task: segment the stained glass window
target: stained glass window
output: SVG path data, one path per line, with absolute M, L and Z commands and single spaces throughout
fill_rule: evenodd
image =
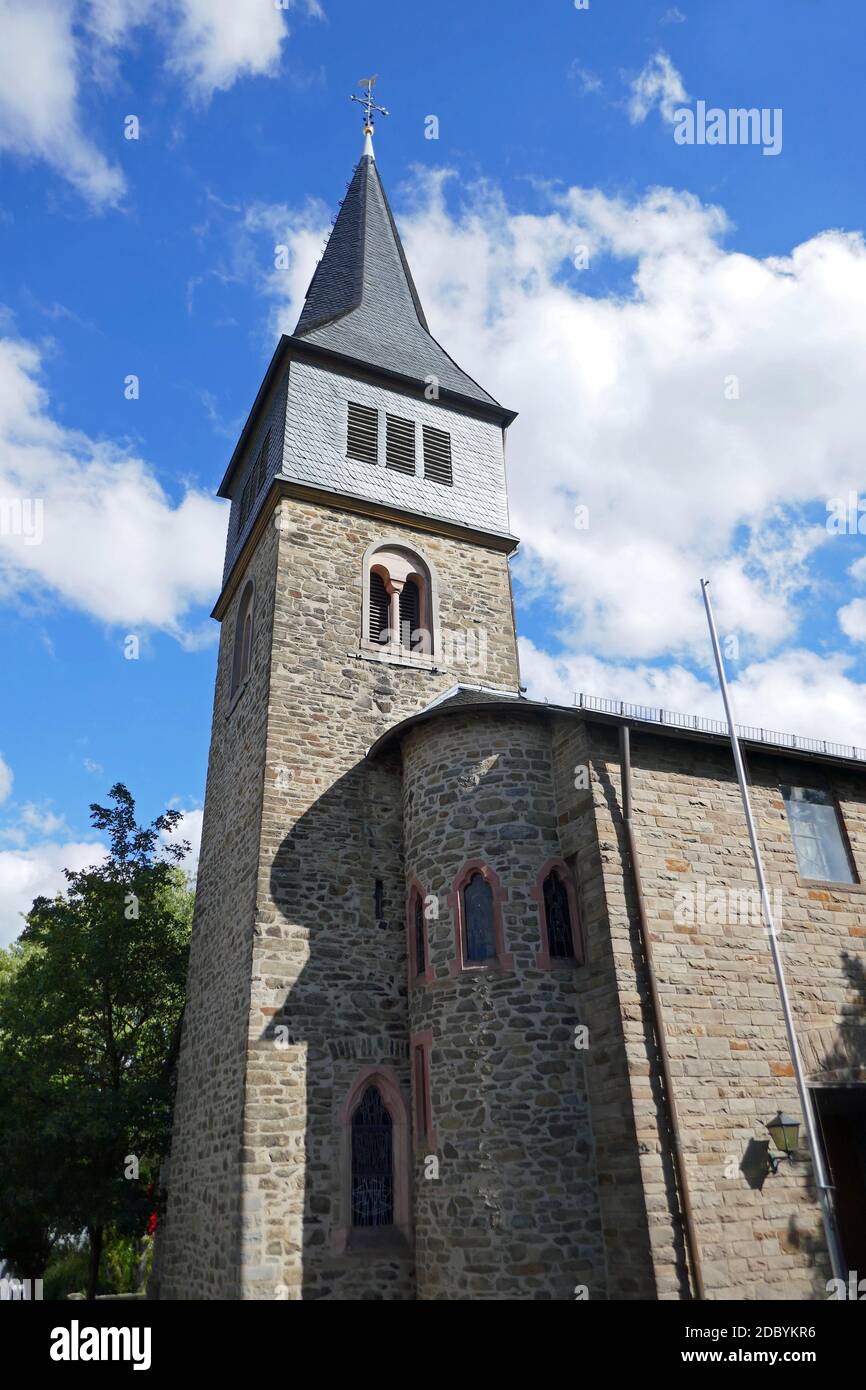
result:
M 352 1225 L 360 1227 L 385 1226 L 393 1224 L 393 1128 L 392 1119 L 377 1087 L 369 1085 L 351 1119 L 352 1175 Z
M 465 948 L 465 959 L 470 962 L 480 962 L 496 957 L 495 925 L 493 895 L 491 887 L 480 872 L 474 872 L 463 890 Z
M 574 959 L 574 948 L 570 908 L 566 886 L 559 874 L 553 871 L 546 878 L 543 885 L 544 908 L 549 954 L 551 959 Z
M 416 893 L 414 909 L 415 957 L 415 970 L 416 976 L 424 975 L 426 966 L 426 959 L 424 925 L 423 904 L 420 894 Z

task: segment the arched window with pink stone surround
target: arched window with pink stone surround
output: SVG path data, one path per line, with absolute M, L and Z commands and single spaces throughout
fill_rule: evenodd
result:
M 356 1074 L 339 1113 L 339 1215 L 332 1239 L 338 1253 L 354 1246 L 359 1248 L 404 1247 L 410 1236 L 410 1121 L 407 1103 L 393 1069 L 386 1064 L 365 1066 Z
M 507 897 L 493 868 L 482 861 L 469 861 L 463 868 L 455 881 L 448 900 L 453 914 L 455 938 L 455 955 L 449 966 L 450 974 L 455 975 L 469 970 L 486 969 L 513 969 L 513 957 L 506 949 L 502 909 Z
M 369 547 L 363 558 L 361 645 L 362 650 L 404 658 L 429 661 L 436 651 L 437 597 L 436 577 L 431 565 L 420 553 L 397 542 L 384 540 Z
M 408 985 L 411 990 L 423 984 L 431 984 L 435 977 L 431 959 L 427 907 L 424 891 L 418 881 L 413 879 L 408 887 L 406 915 L 408 976 Z
M 584 964 L 584 948 L 573 875 L 562 859 L 551 859 L 542 867 L 532 893 L 538 905 L 540 946 L 535 960 L 541 969 Z

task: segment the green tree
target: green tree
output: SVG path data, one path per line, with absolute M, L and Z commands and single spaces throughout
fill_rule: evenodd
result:
M 11 1249 L 10 1237 L 30 1213 L 49 1239 L 86 1230 L 90 1248 L 88 1296 L 95 1297 L 105 1228 L 138 1237 L 146 1227 L 161 1158 L 168 1145 L 175 1066 L 179 1044 L 193 899 L 180 866 L 190 846 L 170 838 L 182 814 L 169 810 L 144 828 L 136 823 L 134 799 L 122 783 L 109 792 L 111 807 L 90 806 L 93 825 L 108 836 L 109 852 L 103 863 L 81 871 L 66 871 L 67 890 L 53 900 L 37 898 L 28 916 L 15 959 L 0 976 L 0 1066 L 7 1081 L 0 1083 L 0 1120 L 4 1133 L 4 1162 L 0 1177 L 0 1249 Z M 14 1190 L 29 1165 L 33 1165 L 24 1204 Z M 16 1152 L 7 1174 L 5 1160 L 7 1120 Z

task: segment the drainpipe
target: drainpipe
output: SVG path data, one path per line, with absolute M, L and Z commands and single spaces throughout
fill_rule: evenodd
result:
M 663 1089 L 672 1144 L 673 1158 L 692 1283 L 692 1298 L 703 1301 L 705 1297 L 700 1256 L 696 1235 L 683 1153 L 660 998 L 655 974 L 652 943 L 648 926 L 637 848 L 632 819 L 632 790 L 629 728 L 623 724 L 620 729 L 621 775 L 622 787 L 622 811 L 632 875 L 637 902 L 639 930 L 649 984 L 654 1031 L 657 1044 Z

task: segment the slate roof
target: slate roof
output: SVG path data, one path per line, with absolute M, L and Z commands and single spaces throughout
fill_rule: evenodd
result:
M 308 291 L 293 337 L 356 359 L 366 365 L 400 373 L 421 381 L 433 374 L 443 388 L 488 405 L 499 405 L 481 386 L 459 368 L 430 333 L 374 158 L 366 155 L 359 161 Z

